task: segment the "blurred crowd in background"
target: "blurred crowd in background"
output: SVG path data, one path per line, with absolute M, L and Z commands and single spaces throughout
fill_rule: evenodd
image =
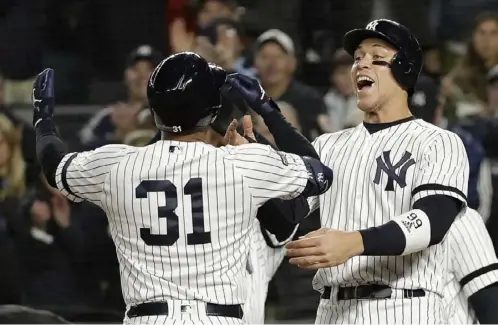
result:
M 257 77 L 269 95 L 277 101 L 287 119 L 311 140 L 324 133 L 336 131 L 359 124 L 363 117 L 357 107 L 350 71 L 353 61 L 341 48 L 341 38 L 346 31 L 363 26 L 372 19 L 389 18 L 404 24 L 418 37 L 425 54 L 424 70 L 410 104 L 415 115 L 460 135 L 467 149 L 470 163 L 469 205 L 482 213 L 496 247 L 498 243 L 498 189 L 498 160 L 498 0 L 347 0 L 143 0 L 0 0 L 0 262 L 0 304 L 17 304 L 51 311 L 71 321 L 120 322 L 124 312 L 117 261 L 106 218 L 100 209 L 88 203 L 72 204 L 42 181 L 35 157 L 34 131 L 31 126 L 31 92 L 34 76 L 47 67 L 55 68 L 56 78 L 57 121 L 60 133 L 71 151 L 88 150 L 109 143 L 145 145 L 155 132 L 146 97 L 146 83 L 153 69 L 166 55 L 183 51 L 193 51 L 228 70 Z M 314 319 L 319 297 L 311 288 L 312 272 L 291 266 L 284 261 L 271 284 L 266 312 L 273 323 Z M 319 227 L 318 212 L 302 223 L 297 237 Z M 272 141 L 263 121 L 254 115 L 256 130 Z

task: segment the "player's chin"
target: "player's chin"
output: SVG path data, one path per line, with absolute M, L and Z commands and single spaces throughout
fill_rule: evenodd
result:
M 357 103 L 357 107 L 362 111 L 366 113 L 374 111 L 377 106 L 377 104 L 378 100 L 377 95 L 374 94 L 366 96 L 358 97 Z

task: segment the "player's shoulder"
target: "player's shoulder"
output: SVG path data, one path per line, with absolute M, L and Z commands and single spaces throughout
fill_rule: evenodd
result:
M 108 144 L 110 145 L 105 145 L 98 148 L 94 150 L 94 152 L 103 153 L 101 152 L 114 153 L 123 153 L 134 152 L 138 150 L 140 148 L 123 144 Z
M 429 145 L 437 142 L 445 144 L 454 142 L 462 145 L 462 141 L 459 135 L 452 131 L 447 129 L 442 128 L 433 124 L 427 122 L 421 119 L 417 119 L 410 122 L 414 126 L 412 129 L 418 138 L 427 145 Z
M 137 150 L 137 148 L 125 145 L 119 144 L 111 144 L 109 145 L 102 146 L 93 150 L 67 154 L 65 158 L 62 162 L 64 162 L 71 158 L 73 164 L 87 165 L 86 164 L 98 162 L 103 163 L 115 163 L 119 162 L 122 158 L 133 152 Z M 75 158 L 74 161 L 71 157 Z
M 330 151 L 332 147 L 336 145 L 344 142 L 348 140 L 353 134 L 353 133 L 359 129 L 358 125 L 357 127 L 353 127 L 345 129 L 331 133 L 326 133 L 319 136 L 312 142 L 313 146 L 319 155 L 319 156 L 323 158 L 322 155 Z
M 252 154 L 266 154 L 273 150 L 271 146 L 263 144 L 255 143 L 250 143 L 236 146 L 228 145 L 217 148 L 217 150 L 224 155 L 231 156 L 229 155 Z

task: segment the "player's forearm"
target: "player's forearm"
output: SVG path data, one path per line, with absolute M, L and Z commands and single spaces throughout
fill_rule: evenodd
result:
M 456 217 L 460 211 L 460 203 L 450 197 L 442 195 L 434 195 L 418 200 L 413 206 L 413 210 L 398 216 L 383 225 L 362 230 L 360 232 L 362 236 L 364 249 L 362 255 L 379 256 L 393 256 L 410 254 L 424 249 L 430 246 L 440 243 L 448 231 Z
M 320 159 L 318 154 L 311 143 L 295 128 L 289 123 L 279 111 L 275 110 L 271 110 L 261 115 L 270 132 L 274 138 L 276 144 L 280 150 L 302 156 L 306 156 L 318 159 Z M 266 104 L 270 106 L 270 103 Z
M 469 297 L 469 301 L 475 312 L 477 319 L 480 324 L 498 324 L 498 313 L 496 312 L 496 308 L 498 305 L 498 283 L 491 284 L 492 285 L 478 291 Z
M 35 129 L 36 133 L 36 154 L 48 183 L 53 187 L 56 187 L 55 176 L 56 170 L 60 162 L 67 152 L 65 145 L 59 138 L 56 133 L 55 123 L 50 119 L 44 119 L 37 124 Z

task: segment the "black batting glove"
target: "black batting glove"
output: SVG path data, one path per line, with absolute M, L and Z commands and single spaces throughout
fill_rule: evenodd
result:
M 230 85 L 230 92 L 243 99 L 250 108 L 261 116 L 274 111 L 281 111 L 276 104 L 271 98 L 267 96 L 259 81 L 253 78 L 237 73 L 228 75 L 226 83 Z
M 39 122 L 46 119 L 50 119 L 53 117 L 55 109 L 54 82 L 54 70 L 50 68 L 47 68 L 38 75 L 35 80 L 33 85 L 32 96 L 32 101 L 34 109 L 33 116 L 33 126 L 36 127 Z

